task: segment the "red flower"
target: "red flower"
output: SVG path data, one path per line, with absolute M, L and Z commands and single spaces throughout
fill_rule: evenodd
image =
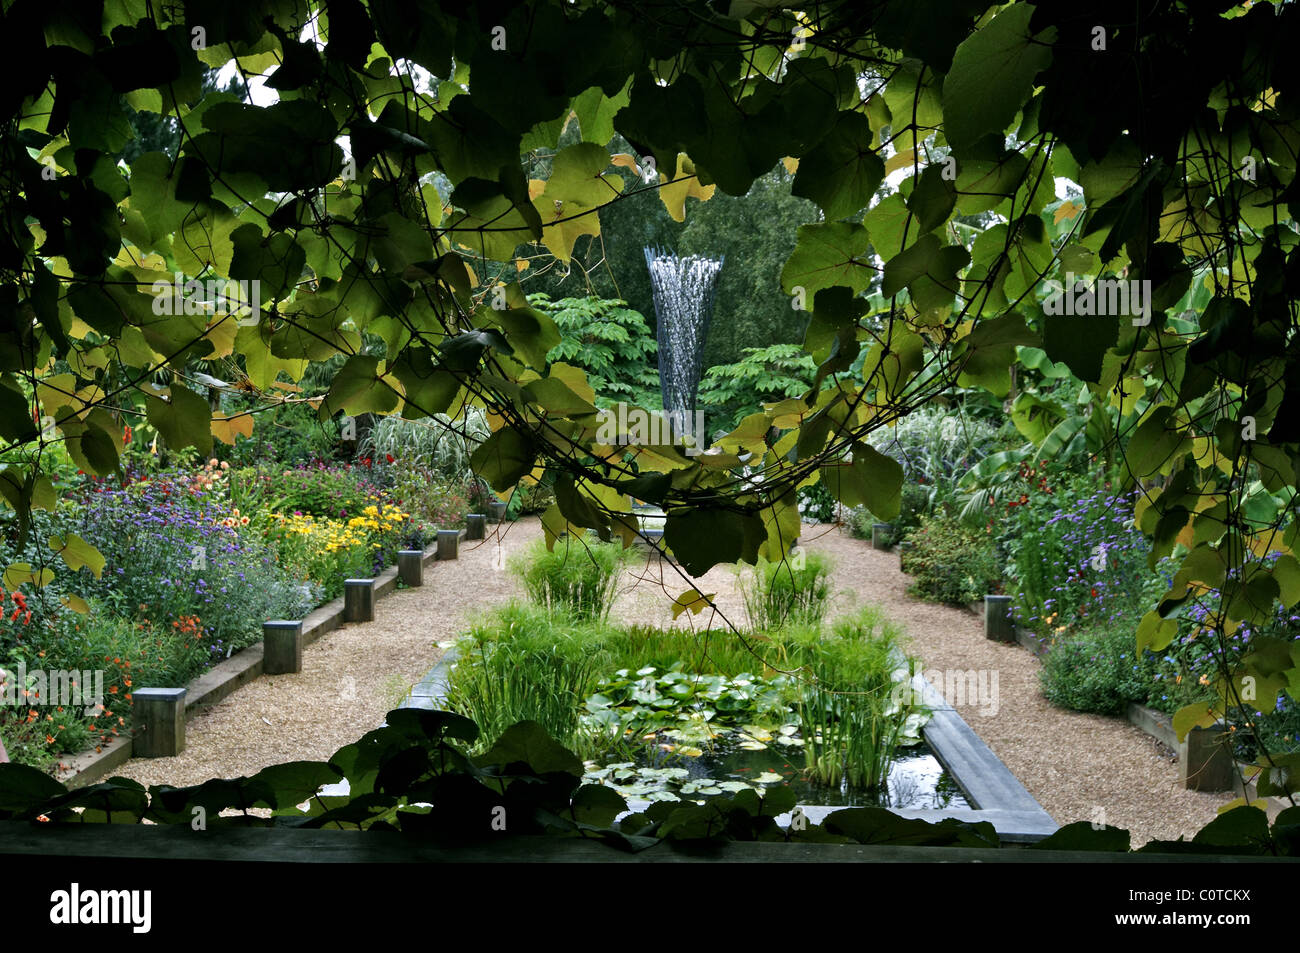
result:
M 394 456 L 390 454 L 386 454 L 386 459 L 388 463 L 392 464 L 395 460 Z
M 1091 589 L 1091 596 L 1094 598 L 1098 598 L 1099 596 L 1098 590 L 1094 586 Z

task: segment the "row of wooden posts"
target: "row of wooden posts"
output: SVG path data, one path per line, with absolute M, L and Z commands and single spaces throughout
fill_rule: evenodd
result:
M 1184 788 L 1191 790 L 1214 791 L 1233 790 L 1236 786 L 1236 774 L 1229 729 L 1225 723 L 1220 722 L 1214 726 L 1191 729 L 1184 740 L 1178 743 L 1180 781 Z M 984 596 L 983 624 L 985 637 L 990 640 L 1005 643 L 1018 642 L 1016 626 L 1011 614 L 1011 596 L 989 594 Z M 894 526 L 886 523 L 877 523 L 872 525 L 872 548 L 880 550 L 889 550 Z M 914 544 L 902 541 L 896 544 L 901 564 Z
M 132 757 L 173 757 L 185 750 L 186 688 L 143 687 L 134 691 L 132 697 L 133 736 Z M 268 675 L 292 674 L 302 671 L 304 637 L 303 620 L 269 620 L 263 623 L 263 654 L 262 673 Z M 350 578 L 344 580 L 342 621 L 361 624 L 375 619 L 375 578 Z M 422 587 L 425 551 L 416 549 L 398 551 L 397 556 L 398 578 L 408 587 Z M 458 558 L 459 530 L 437 530 L 436 559 L 440 561 Z M 486 537 L 487 514 L 468 514 L 465 540 L 470 541 L 482 540 Z M 489 504 L 492 517 L 499 523 L 504 517 L 506 504 Z

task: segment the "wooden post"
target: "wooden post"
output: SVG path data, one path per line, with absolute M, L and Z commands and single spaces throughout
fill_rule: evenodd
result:
M 483 514 L 468 514 L 466 518 L 467 524 L 466 540 L 481 540 L 485 538 L 486 516 Z
M 1190 729 L 1185 739 L 1179 746 L 1179 779 L 1185 789 L 1200 791 L 1228 791 L 1234 788 L 1234 761 L 1232 755 L 1231 738 L 1221 722 L 1209 728 L 1194 727 Z
M 900 570 L 906 572 L 906 563 L 907 559 L 914 547 L 914 543 L 910 541 L 905 540 L 899 542 L 897 546 L 897 550 L 899 558 Z
M 303 640 L 302 621 L 270 620 L 263 623 L 263 673 L 269 675 L 296 673 L 302 671 Z
M 345 601 L 344 610 L 344 622 L 368 622 L 374 620 L 374 579 L 346 579 L 344 597 Z
M 438 530 L 436 557 L 439 560 L 457 559 L 458 550 L 459 532 L 455 530 L 443 530 Z
M 891 537 L 893 528 L 891 524 L 885 523 L 872 523 L 872 548 L 878 550 L 886 550 L 889 548 L 888 541 Z
M 1015 637 L 1014 621 L 1008 616 L 1012 597 L 1004 595 L 986 595 L 984 599 L 984 621 L 985 635 L 987 639 L 1002 642 L 1015 642 Z
M 134 729 L 132 744 L 132 756 L 144 758 L 168 757 L 180 754 L 185 749 L 185 688 L 145 688 L 137 688 L 133 693 L 132 710 Z
M 423 550 L 402 550 L 397 553 L 397 561 L 399 577 L 404 584 L 410 587 L 417 587 L 422 586 Z

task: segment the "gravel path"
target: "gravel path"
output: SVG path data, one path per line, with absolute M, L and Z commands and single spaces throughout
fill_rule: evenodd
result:
M 1038 660 L 1024 649 L 986 641 L 977 613 L 912 599 L 895 554 L 878 552 L 833 526 L 806 529 L 805 544 L 833 558 L 835 591 L 830 615 L 837 618 L 869 602 L 879 605 L 910 637 L 911 648 L 931 675 L 951 669 L 985 671 L 998 677 L 997 706 L 968 705 L 959 712 L 1059 824 L 1098 820 L 1131 830 L 1134 844 L 1195 834 L 1230 796 L 1185 791 L 1178 786 L 1176 765 L 1168 751 L 1122 719 L 1062 711 L 1047 704 L 1038 687 Z M 376 622 L 343 626 L 305 648 L 303 673 L 258 678 L 188 723 L 186 752 L 175 758 L 133 759 L 114 773 L 147 784 L 190 785 L 213 777 L 249 776 L 267 765 L 293 760 L 323 760 L 376 726 L 443 654 L 437 643 L 455 638 L 477 610 L 503 602 L 520 592 L 514 578 L 503 569 L 510 554 L 542 533 L 535 518 L 508 525 L 482 543 L 461 543 L 458 561 L 427 565 L 423 588 L 397 591 L 377 603 Z M 612 614 L 623 623 L 708 629 L 745 622 L 734 569 L 719 566 L 696 582 L 702 592 L 715 594 L 716 610 L 672 619 L 670 602 L 692 583 L 658 560 L 647 557 L 631 561 Z
M 920 658 L 932 684 L 948 669 L 985 671 L 998 674 L 997 706 L 959 705 L 959 713 L 1059 824 L 1099 821 L 1130 830 L 1134 848 L 1152 839 L 1191 838 L 1233 795 L 1187 791 L 1179 786 L 1172 753 L 1121 718 L 1064 711 L 1048 704 L 1038 686 L 1039 661 L 1027 649 L 986 640 L 981 617 L 972 611 L 920 601 L 905 594 L 910 578 L 899 571 L 897 553 L 874 551 L 869 544 L 829 525 L 807 530 L 805 544 L 833 557 L 836 590 L 831 616 L 847 613 L 868 602 L 877 604 L 910 635 L 912 653 Z

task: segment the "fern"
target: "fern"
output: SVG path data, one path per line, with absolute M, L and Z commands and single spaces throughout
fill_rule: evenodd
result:
M 803 395 L 812 385 L 816 371 L 815 360 L 797 344 L 775 344 L 762 348 L 750 347 L 744 349 L 744 357 L 738 362 L 709 368 L 701 382 L 699 400 L 705 406 L 724 408 L 732 413 L 736 419 L 761 410 L 763 403 Z
M 571 297 L 553 301 L 544 293 L 529 296 L 530 305 L 551 316 L 561 333 L 563 340 L 548 353 L 547 361 L 567 363 L 582 368 L 598 397 L 599 407 L 622 401 L 653 408 L 659 405 L 659 384 L 656 359 L 657 343 L 652 330 L 641 313 L 629 307 L 624 300 L 593 297 Z

